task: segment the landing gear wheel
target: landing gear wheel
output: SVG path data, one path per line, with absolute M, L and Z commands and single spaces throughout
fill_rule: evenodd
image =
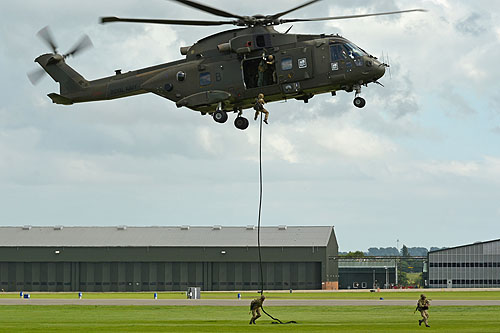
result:
M 224 123 L 228 120 L 228 116 L 226 112 L 222 110 L 218 110 L 214 112 L 213 117 L 216 122 L 220 123 Z
M 353 102 L 354 105 L 359 108 L 363 108 L 366 104 L 366 101 L 361 97 L 356 97 Z
M 244 130 L 248 128 L 249 124 L 249 123 L 248 119 L 240 116 L 239 116 L 235 119 L 234 123 L 235 127 L 241 130 Z

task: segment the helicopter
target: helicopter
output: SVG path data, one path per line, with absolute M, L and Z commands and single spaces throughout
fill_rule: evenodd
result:
M 367 102 L 360 96 L 362 87 L 372 83 L 382 85 L 378 80 L 384 76 L 387 64 L 370 54 L 347 39 L 337 34 L 304 35 L 278 32 L 274 27 L 281 24 L 289 23 L 347 19 L 425 11 L 421 9 L 413 9 L 379 13 L 304 19 L 287 19 L 282 17 L 321 0 L 312 0 L 290 9 L 273 15 L 240 16 L 190 0 L 170 0 L 227 19 L 222 21 L 101 17 L 100 23 L 122 22 L 198 26 L 234 25 L 239 28 L 220 32 L 202 39 L 192 45 L 180 47 L 180 52 L 184 59 L 124 73 L 117 69 L 114 75 L 90 81 L 86 79 L 67 64 L 66 59 L 91 46 L 91 40 L 86 36 L 69 52 L 63 55 L 59 54 L 53 38 L 47 26 L 38 33 L 54 52 L 38 56 L 35 60 L 60 86 L 60 93 L 51 93 L 47 96 L 56 104 L 68 105 L 85 102 L 109 100 L 147 93 L 152 93 L 175 102 L 177 107 L 185 107 L 205 115 L 211 115 L 217 123 L 225 123 L 228 119 L 228 113 L 233 112 L 237 114 L 233 125 L 242 131 L 249 127 L 249 120 L 243 116 L 243 110 L 254 108 L 257 96 L 263 93 L 267 102 L 295 99 L 306 103 L 317 94 L 330 93 L 335 96 L 337 91 L 355 92 L 353 105 L 362 109 Z M 40 74 L 28 75 L 34 83 L 40 78 Z

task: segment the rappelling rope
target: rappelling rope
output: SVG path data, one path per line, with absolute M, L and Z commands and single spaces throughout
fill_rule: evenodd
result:
M 259 147 L 259 198 L 258 221 L 257 229 L 258 239 L 258 249 L 259 263 L 261 288 L 260 291 L 261 297 L 264 292 L 264 287 L 263 268 L 261 250 L 260 235 L 261 221 L 261 217 L 263 193 L 263 183 L 262 160 L 262 141 L 263 123 L 262 114 L 261 112 L 260 119 Z M 296 323 L 296 321 L 283 322 L 279 319 L 274 317 L 267 312 L 266 312 L 262 304 L 262 311 L 269 317 L 274 320 L 273 324 L 285 324 Z

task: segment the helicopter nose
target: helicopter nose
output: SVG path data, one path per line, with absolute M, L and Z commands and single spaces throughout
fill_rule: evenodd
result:
M 373 72 L 376 80 L 377 80 L 383 77 L 385 73 L 387 65 L 384 63 L 378 61 L 374 61 L 373 68 Z

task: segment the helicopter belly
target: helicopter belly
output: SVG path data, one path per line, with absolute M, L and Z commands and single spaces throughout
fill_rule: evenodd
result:
M 176 103 L 177 107 L 183 107 L 194 108 L 207 105 L 216 104 L 228 100 L 231 96 L 231 94 L 227 92 L 218 90 L 212 90 L 210 91 L 205 91 L 193 94 L 183 98 Z

